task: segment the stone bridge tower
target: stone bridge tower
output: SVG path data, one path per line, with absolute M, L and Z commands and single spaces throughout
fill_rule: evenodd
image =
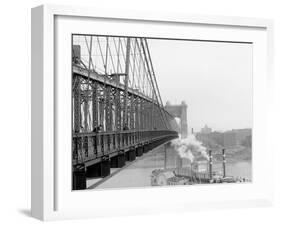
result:
M 181 138 L 186 138 L 188 134 L 187 116 L 187 104 L 183 101 L 182 100 L 181 105 L 172 105 L 168 102 L 166 103 L 165 110 L 169 112 L 169 113 L 175 117 L 179 117 L 180 119 L 180 128 Z

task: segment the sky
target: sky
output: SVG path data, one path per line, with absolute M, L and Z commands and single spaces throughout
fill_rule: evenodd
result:
M 148 43 L 157 81 L 163 102 L 169 101 L 173 104 L 180 104 L 183 100 L 188 104 L 187 115 L 189 131 L 192 127 L 197 132 L 206 124 L 214 130 L 219 131 L 223 131 L 241 128 L 252 128 L 252 48 L 252 44 L 208 42 L 197 41 L 148 39 Z

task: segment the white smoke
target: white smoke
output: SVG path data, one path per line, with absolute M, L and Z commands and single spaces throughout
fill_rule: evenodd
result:
M 190 160 L 192 163 L 194 160 L 194 153 L 197 153 L 208 160 L 209 160 L 209 157 L 206 150 L 207 150 L 206 147 L 203 146 L 201 142 L 197 140 L 193 134 L 192 134 L 187 137 L 188 138 L 174 140 L 173 139 L 172 144 L 177 151 L 181 158 L 185 158 Z
M 191 162 L 191 164 L 194 160 L 194 156 L 190 150 L 187 150 L 185 146 L 180 146 L 180 147 L 176 149 L 181 158 L 185 158 L 190 160 Z

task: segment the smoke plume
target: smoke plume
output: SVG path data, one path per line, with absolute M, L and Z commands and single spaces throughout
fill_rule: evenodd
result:
M 187 137 L 188 138 L 180 139 L 179 139 L 172 141 L 172 144 L 177 151 L 181 158 L 185 158 L 190 160 L 192 163 L 194 160 L 194 154 L 200 154 L 200 155 L 208 160 L 209 160 L 209 157 L 206 151 L 206 147 L 203 146 L 201 142 L 197 140 L 193 134 L 192 134 Z

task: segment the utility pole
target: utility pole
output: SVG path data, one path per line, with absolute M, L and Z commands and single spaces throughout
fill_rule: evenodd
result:
M 213 174 L 212 169 L 213 161 L 212 157 L 213 159 L 212 154 L 212 150 L 209 150 L 209 171 L 210 183 L 213 179 Z
M 222 151 L 223 161 L 223 178 L 227 177 L 226 176 L 226 159 L 225 150 L 223 147 Z

